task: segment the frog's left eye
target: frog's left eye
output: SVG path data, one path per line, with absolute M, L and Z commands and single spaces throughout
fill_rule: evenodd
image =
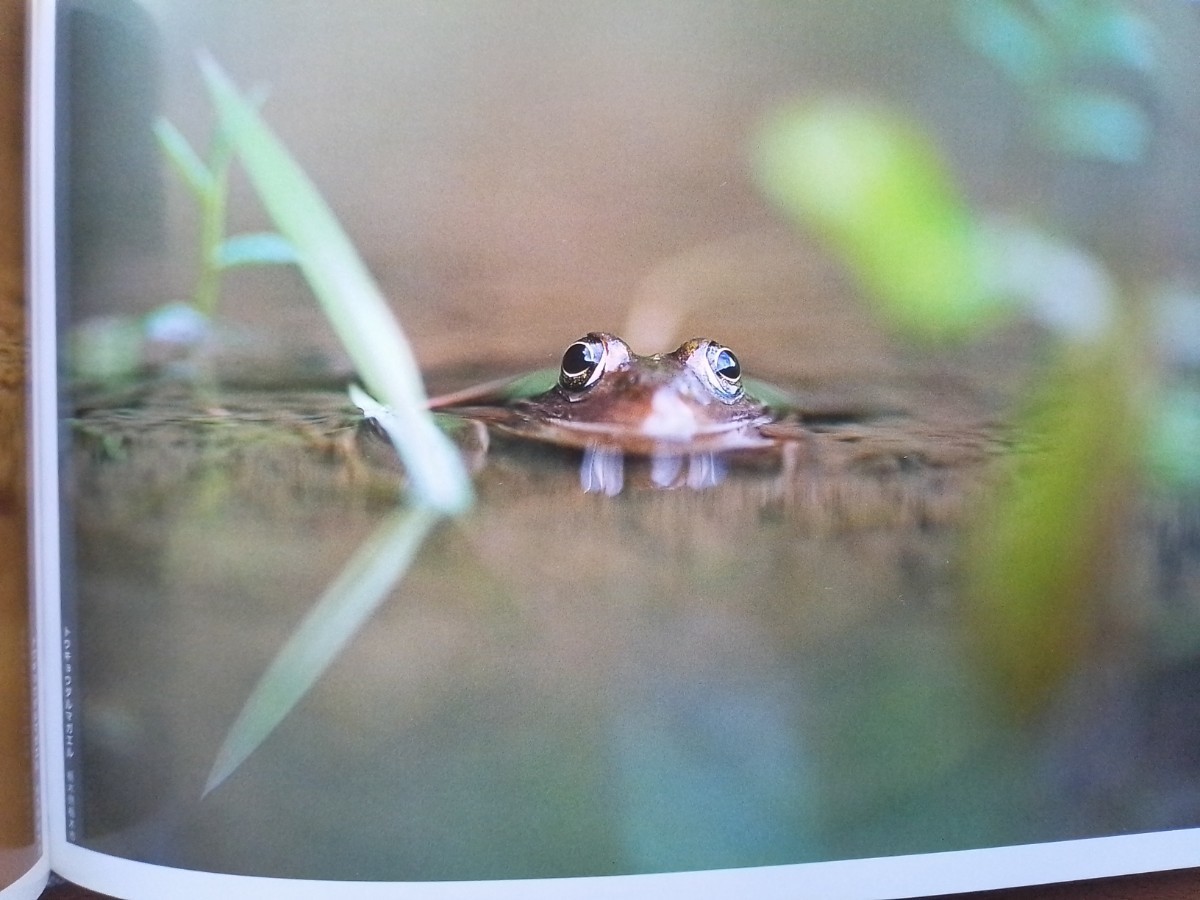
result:
M 728 348 L 716 343 L 709 343 L 705 349 L 706 372 L 707 380 L 725 399 L 735 399 L 742 394 L 741 367 L 736 355 Z
M 559 376 L 559 383 L 562 388 L 571 391 L 578 391 L 591 386 L 598 381 L 604 369 L 605 345 L 604 341 L 590 335 L 570 345 L 563 354 Z

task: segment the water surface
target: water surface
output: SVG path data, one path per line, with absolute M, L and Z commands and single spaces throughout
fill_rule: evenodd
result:
M 438 526 L 405 579 L 280 728 L 217 790 L 200 796 L 217 747 L 274 652 L 364 539 L 393 512 L 399 471 L 378 435 L 357 426 L 340 393 L 228 395 L 200 410 L 181 399 L 85 413 L 76 425 L 74 454 L 76 575 L 84 684 L 83 843 L 123 855 L 178 866 L 278 876 L 417 880 L 533 877 L 666 871 L 960 849 L 1198 824 L 1200 773 L 1190 752 L 1197 668 L 1155 635 L 1196 612 L 1195 507 L 1139 505 L 1138 520 L 1127 523 L 1114 587 L 1087 609 L 1106 639 L 1086 645 L 1033 717 L 1016 717 L 979 654 L 961 589 L 962 534 L 986 489 L 1004 489 L 1004 432 L 960 390 L 911 392 L 912 412 L 826 426 L 779 454 L 732 464 L 726 481 L 706 491 L 654 489 L 636 464 L 619 497 L 583 494 L 578 483 L 578 454 L 496 437 L 477 476 L 479 503 L 465 518 Z

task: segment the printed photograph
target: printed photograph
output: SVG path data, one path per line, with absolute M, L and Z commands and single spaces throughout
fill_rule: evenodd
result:
M 57 77 L 57 208 L 66 820 L 71 843 L 119 857 L 190 870 L 287 878 L 415 882 L 623 875 L 894 857 L 1200 827 L 1200 346 L 1199 6 L 1184 2 L 985 0 L 550 2 L 59 0 Z

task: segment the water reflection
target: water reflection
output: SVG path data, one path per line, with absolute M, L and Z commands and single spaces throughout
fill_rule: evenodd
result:
M 719 484 L 725 477 L 726 463 L 722 455 L 712 452 L 683 455 L 667 453 L 657 454 L 644 461 L 649 481 L 656 488 L 669 489 L 684 487 L 694 490 L 702 490 Z M 621 493 L 625 483 L 627 465 L 638 465 L 638 461 L 629 459 L 623 451 L 599 445 L 592 445 L 582 451 L 579 478 L 580 487 L 584 492 L 615 496 Z
M 286 876 L 431 879 L 601 874 L 773 863 L 995 845 L 1195 823 L 1199 809 L 1183 800 L 1200 771 L 1175 752 L 1170 786 L 1122 749 L 1137 741 L 1182 747 L 1188 736 L 1170 714 L 1138 719 L 1139 695 L 1184 696 L 1155 688 L 1169 669 L 1186 685 L 1192 668 L 1162 659 L 1138 622 L 1081 656 L 1044 717 L 1019 723 L 1001 714 L 975 662 L 959 590 L 959 524 L 989 482 L 993 438 L 975 423 L 908 419 L 827 426 L 790 465 L 730 461 L 728 477 L 703 492 L 630 482 L 617 497 L 581 492 L 578 453 L 496 435 L 478 479 L 480 503 L 465 519 L 437 527 L 406 577 L 280 727 L 217 789 L 200 799 L 216 750 L 263 670 L 358 547 L 392 512 L 385 486 L 395 478 L 373 435 L 359 435 L 362 454 L 339 453 L 354 426 L 341 399 L 304 397 L 305 417 L 125 423 L 121 458 L 96 458 L 86 439 L 77 448 L 80 615 L 86 637 L 85 844 L 173 865 Z M 1146 575 L 1140 529 L 1130 526 L 1131 584 Z

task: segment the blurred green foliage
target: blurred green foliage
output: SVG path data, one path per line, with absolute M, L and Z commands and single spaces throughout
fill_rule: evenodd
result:
M 1147 466 L 1161 483 L 1200 490 L 1200 391 L 1174 386 L 1163 391 L 1152 408 L 1149 423 L 1154 439 L 1146 443 L 1145 449 Z
M 229 173 L 234 148 L 227 133 L 221 128 L 216 129 L 206 163 L 179 130 L 164 117 L 155 122 L 154 131 L 160 147 L 196 200 L 200 209 L 198 276 L 190 304 L 207 317 L 215 315 L 220 295 L 220 278 L 224 271 L 237 266 L 275 264 L 291 264 L 297 262 L 295 251 L 287 240 L 279 233 L 259 233 L 225 236 Z
M 1092 87 L 1079 81 L 1089 70 L 1106 69 L 1149 77 L 1156 73 L 1156 36 L 1151 24 L 1127 3 L 1111 0 L 960 0 L 958 17 L 962 35 L 968 43 L 1003 72 L 1029 105 L 1031 131 L 1054 150 L 1074 156 L 1127 165 L 1141 160 L 1153 135 L 1150 118 L 1137 102 L 1112 87 Z
M 779 206 L 830 243 L 858 278 L 867 296 L 887 320 L 900 329 L 923 336 L 960 337 L 979 328 L 997 309 L 983 288 L 979 239 L 974 219 L 954 186 L 931 141 L 903 118 L 851 101 L 827 100 L 781 111 L 770 118 L 759 135 L 754 160 L 760 185 Z
M 351 241 L 314 185 L 261 117 L 254 102 L 242 95 L 214 60 L 202 59 L 203 76 L 219 120 L 218 133 L 224 146 L 239 159 L 280 234 L 252 235 L 204 245 L 213 271 L 242 262 L 294 261 L 298 265 L 364 382 L 378 400 L 352 386 L 353 401 L 383 426 L 404 462 L 409 480 L 409 504 L 384 524 L 348 564 L 284 644 L 251 693 L 224 740 L 207 779 L 205 794 L 219 786 L 269 735 L 302 698 L 408 571 L 423 541 L 442 516 L 464 513 L 473 503 L 472 485 L 457 449 L 437 425 L 430 411 L 416 360 L 403 331 Z M 212 191 L 216 179 L 197 178 Z
M 153 131 L 163 154 L 197 203 L 199 211 L 197 273 L 195 283 L 187 302 L 171 301 L 140 317 L 114 316 L 94 319 L 81 325 L 71 336 L 69 360 L 73 377 L 85 383 L 116 388 L 141 374 L 152 347 L 170 346 L 181 351 L 196 351 L 214 337 L 213 320 L 219 306 L 222 275 L 231 268 L 258 265 L 296 264 L 298 258 L 290 242 L 277 232 L 248 233 L 229 236 L 225 234 L 230 170 L 234 149 L 227 134 L 218 127 L 211 141 L 207 160 L 203 160 L 179 129 L 167 119 L 158 118 Z
M 1009 709 L 1023 716 L 1035 713 L 1097 635 L 1097 609 L 1114 574 L 1111 549 L 1120 538 L 1125 509 L 1136 481 L 1137 454 L 1145 429 L 1144 414 L 1133 386 L 1139 382 L 1137 353 L 1115 328 L 1100 342 L 1070 348 L 1059 362 L 1043 375 L 1017 416 L 1025 446 L 1009 461 L 1001 487 L 979 508 L 966 545 L 968 616 L 976 657 L 985 660 Z
M 1149 370 L 1149 317 L 1097 256 L 1040 227 L 978 214 L 959 192 L 933 141 L 905 117 L 859 100 L 825 99 L 780 109 L 767 118 L 754 144 L 754 172 L 763 191 L 797 224 L 826 243 L 854 276 L 886 326 L 907 339 L 969 340 L 1017 313 L 1044 324 L 1058 348 L 1014 413 L 1015 433 L 1030 440 L 1008 463 L 1002 486 L 980 507 L 966 542 L 967 596 L 971 634 L 1001 696 L 1022 716 L 1036 711 L 1074 661 L 1108 587 L 1106 566 L 1136 486 L 1148 474 L 1172 484 L 1200 484 L 1200 398 L 1187 388 L 1164 393 Z M 1125 3 L 1065 0 L 965 0 L 958 9 L 963 38 L 1001 70 L 1027 105 L 1027 123 L 1051 157 L 1131 164 L 1143 158 L 1153 133 L 1141 106 L 1113 88 L 1088 86 L 1079 74 L 1105 68 L 1140 77 L 1156 74 L 1155 36 L 1148 22 Z
M 219 132 L 238 156 L 274 224 L 295 253 L 295 260 L 362 379 L 398 424 L 388 432 L 404 462 L 415 502 L 450 515 L 465 511 L 472 503 L 471 483 L 456 448 L 439 429 L 429 410 L 420 372 L 406 335 L 347 235 L 314 185 L 260 116 L 254 103 L 240 93 L 214 60 L 204 58 L 202 64 L 206 85 L 219 118 Z

